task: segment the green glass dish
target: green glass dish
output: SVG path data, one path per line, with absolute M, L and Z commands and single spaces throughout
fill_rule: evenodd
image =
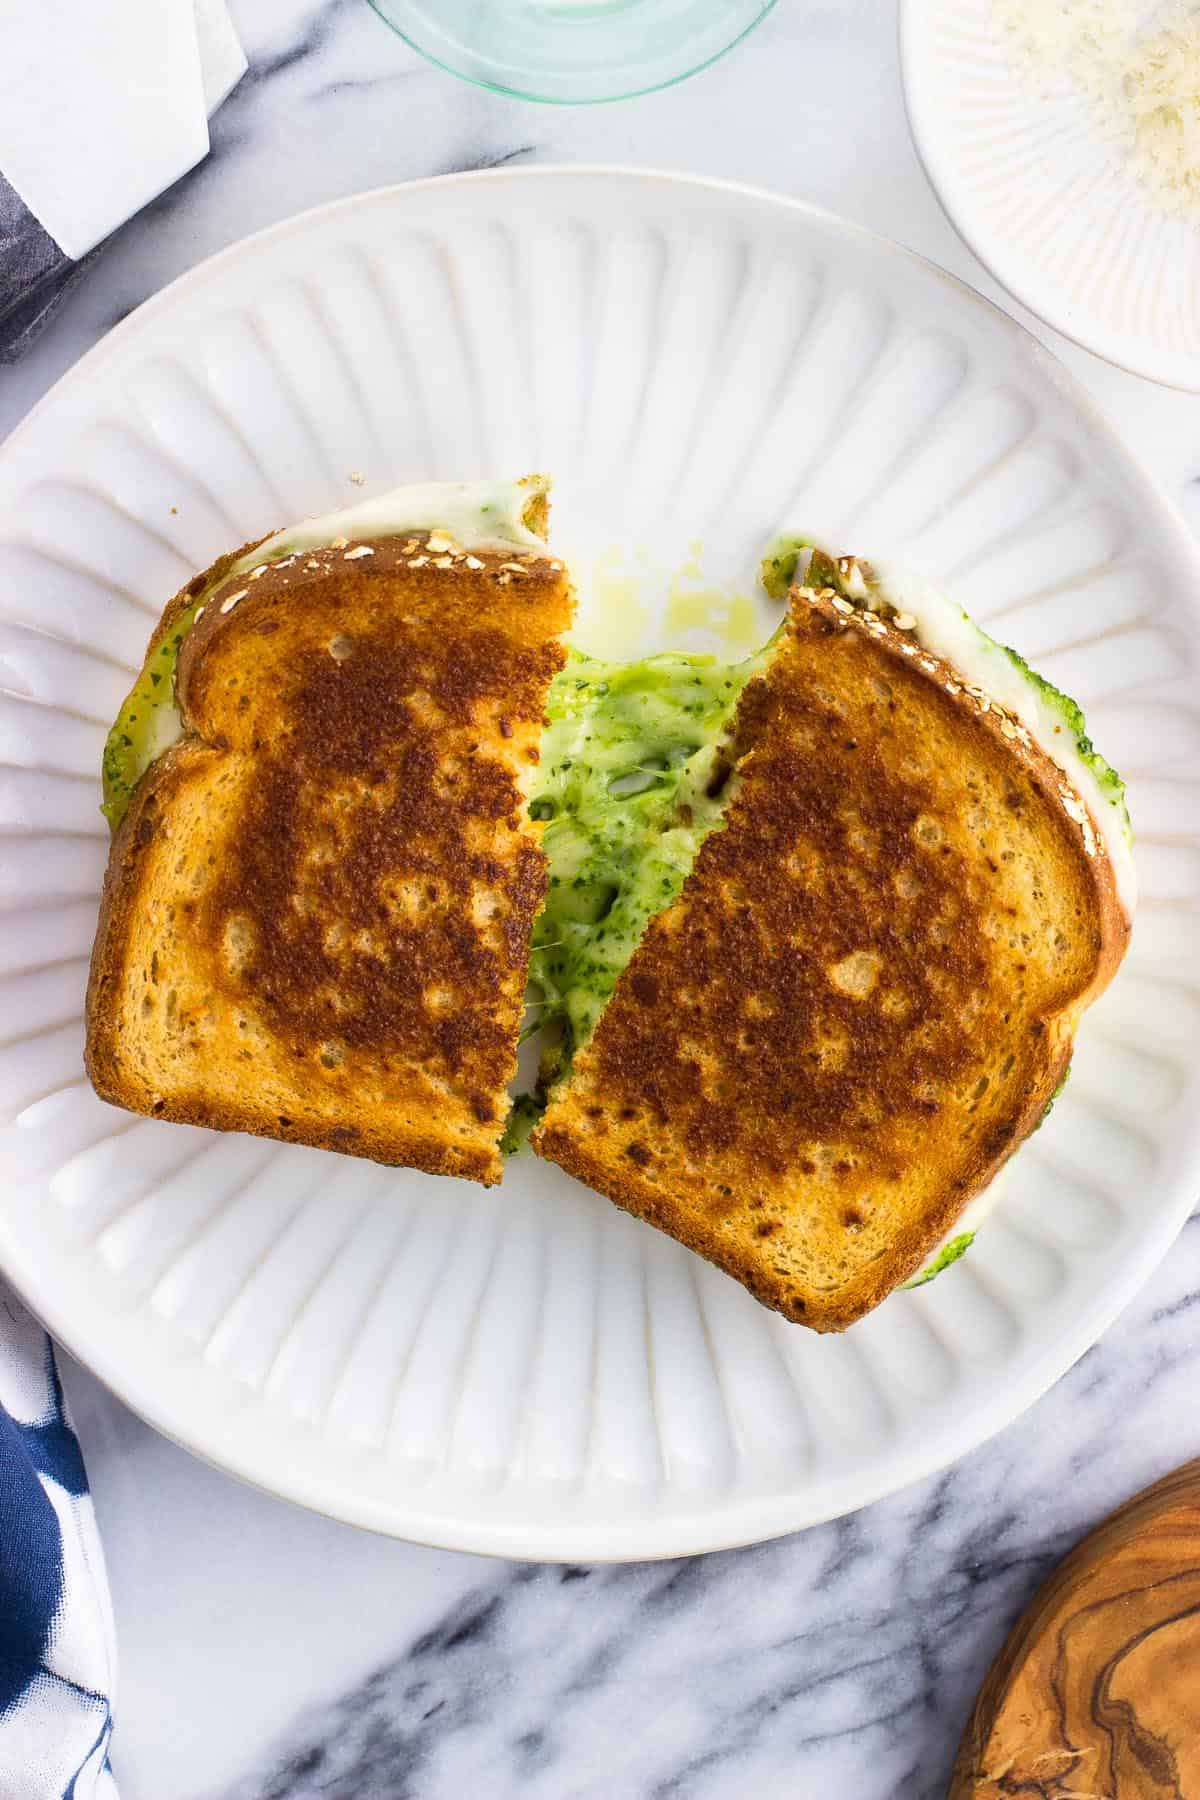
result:
M 581 104 L 629 98 L 676 83 L 706 67 L 732 48 L 770 11 L 776 0 L 367 0 L 380 17 L 407 42 L 437 65 L 482 87 L 522 99 L 561 104 Z

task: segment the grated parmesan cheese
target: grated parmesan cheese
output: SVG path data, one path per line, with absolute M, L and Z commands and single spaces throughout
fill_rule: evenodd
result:
M 1200 6 L 1179 0 L 1149 6 L 1141 0 L 992 0 L 993 15 L 1011 43 L 1014 60 L 1025 80 L 1040 81 L 1042 93 L 1056 80 L 1069 79 L 1084 95 L 1098 125 L 1121 152 L 1155 207 L 1200 221 Z

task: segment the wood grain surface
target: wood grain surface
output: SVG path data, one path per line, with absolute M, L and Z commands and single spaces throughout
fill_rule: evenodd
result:
M 1012 1632 L 982 1686 L 956 1760 L 949 1800 L 1175 1800 L 1200 1800 L 1200 1461 L 1191 1462 L 1131 1499 L 1084 1540 L 1045 1582 Z

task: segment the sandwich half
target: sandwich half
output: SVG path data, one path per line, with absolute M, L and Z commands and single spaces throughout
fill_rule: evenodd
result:
M 590 869 L 575 819 L 547 815 L 552 874 L 567 885 L 566 919 L 534 967 L 564 1023 L 545 1075 L 549 1103 L 531 1138 L 537 1152 L 726 1270 L 772 1309 L 822 1331 L 843 1329 L 924 1268 L 1015 1149 L 1038 1126 L 1066 1073 L 1077 1019 L 1111 979 L 1128 943 L 1135 890 L 1121 783 L 1088 743 L 1078 709 L 941 597 L 897 574 L 804 551 L 785 624 L 763 657 L 726 675 L 727 728 L 717 745 L 640 756 L 668 777 L 662 902 L 605 957 L 605 927 L 627 903 L 618 858 L 607 857 L 609 893 L 583 882 L 584 924 L 570 923 L 576 871 Z
M 573 603 L 568 578 L 545 544 L 546 482 L 408 488 L 280 533 L 220 560 L 169 603 L 105 752 L 105 810 L 115 828 L 87 994 L 87 1069 L 101 1098 L 147 1115 L 311 1144 L 438 1172 L 495 1182 L 527 979 L 530 930 L 546 893 L 540 825 L 526 811 L 550 682 L 560 666 Z

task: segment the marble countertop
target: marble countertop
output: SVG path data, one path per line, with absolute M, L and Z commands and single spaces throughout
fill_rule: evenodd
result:
M 292 1509 L 214 1473 L 143 1426 L 80 1369 L 66 1370 L 109 1558 L 122 1661 L 114 1758 L 124 1800 L 400 1800 L 601 1797 L 710 1800 L 786 1792 L 803 1800 L 931 1800 L 941 1795 L 971 1696 L 1010 1621 L 1049 1566 L 1112 1505 L 1200 1449 L 1200 1218 L 1196 1218 L 1124 1319 L 1028 1415 L 944 1475 L 842 1521 L 764 1547 L 680 1562 L 587 1569 L 504 1564 L 383 1541 Z M 685 85 L 632 104 L 576 111 L 516 104 L 460 84 L 419 60 L 358 0 L 234 0 L 251 71 L 215 121 L 211 159 L 116 237 L 28 360 L 0 373 L 0 437 L 86 348 L 148 295 L 207 254 L 265 224 L 331 197 L 395 180 L 512 161 L 620 162 L 722 175 L 799 194 L 899 239 L 1002 298 L 943 217 L 907 137 L 889 0 L 787 0 L 730 58 Z M 1200 402 L 1119 373 L 1036 325 L 1190 517 L 1200 528 Z

